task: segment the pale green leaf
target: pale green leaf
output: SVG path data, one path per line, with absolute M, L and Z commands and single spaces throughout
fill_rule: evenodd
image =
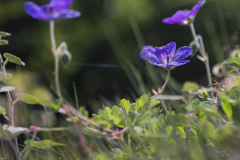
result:
M 4 53 L 4 57 L 7 59 L 9 59 L 7 60 L 13 63 L 25 66 L 25 63 L 21 61 L 21 59 L 13 55 L 8 53 Z
M 17 95 L 19 96 L 20 100 L 24 102 L 30 104 L 34 104 L 32 105 L 37 104 L 44 106 L 44 105 L 41 100 L 40 100 L 36 97 L 28 94 L 22 93 L 18 93 Z

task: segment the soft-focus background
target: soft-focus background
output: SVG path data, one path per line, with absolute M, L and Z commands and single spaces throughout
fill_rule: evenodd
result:
M 69 102 L 75 103 L 73 84 L 75 81 L 80 105 L 93 106 L 96 101 L 108 103 L 123 98 L 134 99 L 140 96 L 144 92 L 150 92 L 153 86 L 157 87 L 163 84 L 163 80 L 160 75 L 158 80 L 153 83 L 146 69 L 146 65 L 139 55 L 142 45 L 161 46 L 173 41 L 177 42 L 177 48 L 184 46 L 188 46 L 192 40 L 191 32 L 188 26 L 172 25 L 162 23 L 162 19 L 170 16 L 180 9 L 191 9 L 193 5 L 197 3 L 197 0 L 86 0 L 74 0 L 71 9 L 77 10 L 83 13 L 81 17 L 74 19 L 56 21 L 56 38 L 58 46 L 64 40 L 67 44 L 72 56 L 72 60 L 68 67 L 61 65 L 60 72 L 60 79 L 64 96 Z M 53 86 L 53 57 L 51 51 L 48 22 L 34 19 L 25 13 L 22 6 L 25 0 L 0 0 L 0 30 L 11 33 L 11 37 L 7 38 L 9 41 L 9 45 L 1 47 L 1 53 L 8 52 L 21 58 L 27 64 L 23 69 L 12 64 L 8 66 L 10 72 L 17 69 L 17 73 L 25 74 L 25 77 L 21 79 L 15 75 L 15 79 L 18 79 L 18 86 L 26 86 L 30 87 L 29 92 L 34 92 L 33 87 L 40 85 L 44 91 L 42 95 L 47 99 L 51 99 L 54 97 L 46 94 L 45 89 L 52 93 L 51 87 Z M 209 55 L 211 67 L 219 62 L 222 62 L 225 55 L 224 51 L 229 52 L 227 46 L 233 46 L 237 33 L 240 29 L 240 0 L 207 0 L 205 5 L 201 8 L 196 18 L 195 23 L 196 32 L 203 36 L 206 49 Z M 175 69 L 170 73 L 174 79 L 181 84 L 187 80 L 195 81 L 205 86 L 207 85 L 207 79 L 204 64 L 200 61 L 196 57 L 189 57 L 191 63 Z M 130 66 L 134 66 L 141 74 L 148 88 L 139 91 L 137 81 L 132 71 Z M 34 2 L 40 5 L 49 3 L 49 0 L 34 0 Z M 32 79 L 38 77 L 38 84 L 31 84 Z M 158 72 L 164 74 L 164 70 L 156 68 Z M 143 38 L 138 33 L 138 25 Z

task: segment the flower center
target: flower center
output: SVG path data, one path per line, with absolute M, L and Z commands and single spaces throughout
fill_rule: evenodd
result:
M 43 9 L 45 12 L 50 14 L 54 12 L 54 8 L 49 6 L 44 7 Z
M 168 61 L 167 62 L 168 64 L 171 60 L 172 58 L 172 55 L 166 55 L 165 54 L 164 59 Z

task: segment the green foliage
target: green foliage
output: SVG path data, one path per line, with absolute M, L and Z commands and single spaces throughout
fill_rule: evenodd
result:
M 3 115 L 5 113 L 5 109 L 4 108 L 0 106 L 0 115 Z
M 13 55 L 8 53 L 4 53 L 4 56 L 7 60 L 8 58 L 8 62 L 9 61 L 16 64 L 25 66 L 25 63 L 21 61 L 21 59 Z
M 222 64 L 226 65 L 230 65 L 235 67 L 240 68 L 240 63 L 239 58 L 235 57 L 233 58 L 232 58 L 225 60 Z
M 11 36 L 11 34 L 9 33 L 0 31 L 0 36 L 3 37 Z
M 60 146 L 66 147 L 67 145 L 59 143 L 54 142 L 50 140 L 37 141 L 27 140 L 23 143 L 26 145 L 26 146 L 37 149 L 44 150 L 51 148 L 51 147 Z
M 199 87 L 199 85 L 195 82 L 190 82 L 188 81 L 184 83 L 183 86 L 183 90 L 188 91 L 193 91 L 198 89 Z
M 0 40 L 0 46 L 5 45 L 9 44 L 8 43 L 8 41 L 6 40 Z
M 6 73 L 6 78 L 7 80 L 11 78 L 12 76 L 12 74 L 8 73 Z M 0 81 L 4 81 L 4 77 L 2 72 L 0 72 Z
M 31 104 L 38 104 L 42 106 L 44 106 L 44 105 L 41 100 L 40 101 L 37 97 L 27 94 L 23 93 L 19 93 L 17 94 L 20 100 L 26 103 Z

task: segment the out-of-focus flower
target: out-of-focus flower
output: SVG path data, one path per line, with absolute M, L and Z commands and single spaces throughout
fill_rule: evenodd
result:
M 141 52 L 140 55 L 143 60 L 147 60 L 148 61 L 152 64 L 157 66 L 165 68 L 169 68 L 174 67 L 181 66 L 191 61 L 187 60 L 183 60 L 186 58 L 193 52 L 192 48 L 185 46 L 180 48 L 176 50 L 176 43 L 174 42 L 172 42 L 164 46 L 160 47 L 145 46 Z
M 37 126 L 31 125 L 29 128 L 29 133 L 35 132 L 38 128 Z
M 223 77 L 227 75 L 227 71 L 223 64 L 219 63 L 219 64 L 214 65 L 212 69 L 212 71 L 213 75 L 214 75 L 218 78 L 219 78 Z
M 70 6 L 73 0 L 51 0 L 51 2 L 50 3 L 46 5 L 40 6 L 32 2 L 25 2 L 24 5 L 24 9 L 28 14 L 34 18 L 49 21 L 49 20 L 66 19 L 75 18 L 80 16 L 82 14 L 79 12 L 74 10 L 68 9 Z
M 204 5 L 205 1 L 205 0 L 201 1 L 199 1 L 190 11 L 186 10 L 180 10 L 178 11 L 171 17 L 163 19 L 164 24 L 165 23 L 172 24 L 180 23 L 181 24 L 188 24 L 193 21 L 196 15 L 200 8 Z

